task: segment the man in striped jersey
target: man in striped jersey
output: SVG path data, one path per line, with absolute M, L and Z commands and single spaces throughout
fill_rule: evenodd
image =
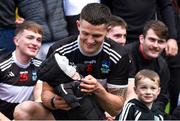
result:
M 13 113 L 15 108 L 18 104 L 28 100 L 35 99 L 33 100 L 39 101 L 41 100 L 39 91 L 40 91 L 38 86 L 42 87 L 42 84 L 38 83 L 36 89 L 39 89 L 38 90 L 34 90 L 34 86 L 36 85 L 37 81 L 37 68 L 41 65 L 41 61 L 34 58 L 37 54 L 41 46 L 42 38 L 42 34 L 43 34 L 41 26 L 39 24 L 29 21 L 27 21 L 17 27 L 14 39 L 14 42 L 16 46 L 16 48 L 14 52 L 8 53 L 5 54 L 0 57 L 0 112 L 2 113 L 8 118 L 12 120 L 13 118 Z M 36 95 L 37 96 L 33 96 L 33 91 Z
M 80 88 L 81 86 L 81 91 L 90 94 L 95 97 L 97 105 L 101 107 L 102 111 L 106 111 L 113 116 L 117 115 L 120 110 L 122 109 L 125 97 L 125 93 L 127 88 L 128 68 L 129 60 L 127 52 L 120 46 L 115 42 L 109 39 L 105 38 L 107 31 L 107 25 L 109 21 L 111 14 L 108 8 L 101 4 L 95 3 L 91 3 L 93 4 L 89 4 L 83 8 L 81 13 L 80 18 L 77 22 L 78 29 L 80 33 L 78 37 L 70 37 L 60 41 L 53 45 L 48 52 L 48 56 L 56 52 L 67 57 L 69 60 L 69 64 L 75 66 L 79 64 L 83 64 L 86 68 L 84 72 L 79 73 L 84 77 L 81 81 Z M 43 82 L 43 87 L 42 100 L 44 105 L 49 108 L 53 110 L 52 113 L 56 119 L 71 119 L 71 117 L 68 117 L 67 113 L 71 108 L 62 98 L 55 93 L 52 87 L 45 82 Z M 97 119 L 103 119 L 101 117 Z
M 80 112 L 76 115 L 79 112 L 72 113 L 71 107 L 62 97 L 57 94 L 52 86 L 47 83 L 51 79 L 56 75 L 51 75 L 43 81 L 42 102 L 50 111 L 49 115 L 45 116 L 51 116 L 56 119 L 60 120 L 62 119 L 66 120 L 71 119 L 78 118 L 78 116 L 84 116 L 88 119 L 95 119 L 100 120 L 105 118 L 104 112 L 107 112 L 113 116 L 115 116 L 119 113 L 123 106 L 125 98 L 125 94 L 127 89 L 128 84 L 129 58 L 127 51 L 121 46 L 112 40 L 106 38 L 108 22 L 111 15 L 109 8 L 101 4 L 97 3 L 92 3 L 85 6 L 82 11 L 80 15 L 80 20 L 77 21 L 77 25 L 79 32 L 79 37 L 73 36 L 69 37 L 57 42 L 52 46 L 50 48 L 47 56 L 49 57 L 53 56 L 57 53 L 64 56 L 68 59 L 71 66 L 75 66 L 82 65 L 85 69 L 79 72 L 83 77 L 80 84 L 80 91 L 89 95 L 93 98 L 94 102 L 93 107 L 88 106 L 84 108 L 86 110 Z M 37 104 L 36 107 L 31 108 L 33 113 L 33 114 L 23 112 L 23 116 L 17 119 L 38 119 L 40 115 L 43 115 L 46 108 L 44 108 L 40 105 Z M 94 106 L 98 106 L 100 112 L 95 112 L 101 115 L 98 117 L 93 117 L 93 112 L 94 111 L 86 112 L 91 108 L 93 111 Z M 58 79 L 56 77 L 55 83 Z M 53 71 L 52 69 L 48 71 Z M 92 117 L 87 117 L 91 115 Z M 21 107 L 25 107 L 25 105 Z

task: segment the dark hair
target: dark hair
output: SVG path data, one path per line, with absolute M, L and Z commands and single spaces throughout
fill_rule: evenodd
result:
M 146 36 L 148 30 L 151 29 L 152 29 L 159 38 L 167 40 L 168 38 L 168 29 L 166 25 L 162 22 L 157 20 L 151 20 L 147 22 L 144 27 L 143 31 L 143 35 Z
M 114 27 L 117 26 L 121 26 L 123 28 L 127 29 L 127 22 L 126 24 L 125 20 L 120 17 L 113 15 L 110 17 L 110 22 L 109 20 L 108 26 Z
M 87 4 L 82 10 L 80 14 L 80 20 L 85 20 L 91 24 L 95 25 L 108 24 L 111 14 L 110 9 L 106 6 L 102 4 L 98 3 L 89 3 L 91 4 Z
M 160 79 L 159 75 L 155 72 L 151 70 L 147 69 L 142 69 L 144 70 L 141 70 L 136 74 L 135 79 L 135 85 L 136 87 L 139 81 L 140 80 L 145 78 L 149 78 L 151 80 L 155 82 L 157 81 L 159 86 L 160 84 Z
M 43 34 L 43 30 L 41 25 L 37 24 L 36 22 L 30 21 L 26 21 L 22 23 L 23 24 L 18 25 L 16 29 L 15 34 L 16 35 L 23 32 L 24 30 L 28 30 L 32 31 L 36 33 L 38 33 L 42 35 Z

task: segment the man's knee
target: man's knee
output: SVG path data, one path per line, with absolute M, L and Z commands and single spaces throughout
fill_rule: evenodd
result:
M 28 120 L 32 119 L 33 115 L 34 114 L 36 110 L 35 111 L 36 107 L 36 106 L 34 102 L 30 101 L 27 101 L 22 103 L 18 105 L 17 105 L 14 111 L 14 119 L 19 120 L 25 120 L 30 119 Z

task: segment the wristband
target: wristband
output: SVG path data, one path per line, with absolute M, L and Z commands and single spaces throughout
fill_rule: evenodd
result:
M 55 97 L 55 96 L 51 98 L 51 106 L 54 108 L 56 108 L 54 103 Z

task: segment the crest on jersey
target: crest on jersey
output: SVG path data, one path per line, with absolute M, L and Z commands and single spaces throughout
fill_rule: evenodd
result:
M 37 73 L 38 72 L 34 71 L 32 73 L 32 81 L 36 81 L 37 79 Z
M 28 79 L 28 71 L 21 71 L 20 74 L 20 81 L 27 81 Z
M 110 70 L 110 61 L 108 60 L 103 60 L 102 63 L 101 68 L 101 72 L 104 74 L 108 74 Z

